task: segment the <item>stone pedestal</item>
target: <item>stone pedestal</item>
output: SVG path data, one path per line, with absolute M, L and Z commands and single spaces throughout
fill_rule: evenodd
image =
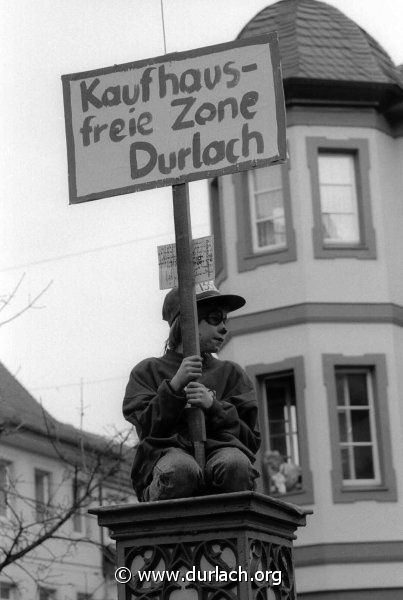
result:
M 296 595 L 292 549 L 296 528 L 306 524 L 306 515 L 310 512 L 285 502 L 254 492 L 235 493 L 92 509 L 90 513 L 98 515 L 98 525 L 108 527 L 117 547 L 117 566 L 130 569 L 132 576 L 128 583 L 118 583 L 118 600 L 294 600 Z M 151 577 L 150 581 L 140 581 L 141 574 L 148 571 Z M 122 572 L 124 578 L 130 575 L 127 570 Z

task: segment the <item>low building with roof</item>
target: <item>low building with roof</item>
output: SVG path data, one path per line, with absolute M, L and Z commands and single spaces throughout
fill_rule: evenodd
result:
M 90 505 L 116 504 L 135 500 L 130 484 L 129 463 L 132 450 L 116 437 L 112 441 L 59 422 L 44 409 L 0 362 L 0 600 L 111 600 L 116 598 L 116 583 L 114 579 L 114 554 L 110 539 L 98 526 L 95 518 L 86 513 Z
M 394 600 L 403 595 L 403 497 L 403 476 L 399 467 L 402 454 L 403 390 L 403 283 L 401 261 L 403 253 L 403 83 L 401 67 L 397 68 L 384 49 L 363 29 L 337 9 L 317 0 L 282 0 L 266 7 L 242 28 L 240 39 L 277 30 L 282 64 L 287 119 L 288 163 L 222 177 L 210 181 L 212 230 L 215 238 L 216 282 L 223 293 L 245 293 L 247 305 L 230 318 L 228 340 L 219 356 L 243 364 L 255 383 L 259 401 L 263 445 L 260 461 L 262 472 L 261 491 L 313 509 L 307 528 L 299 532 L 295 551 L 298 597 L 305 600 Z

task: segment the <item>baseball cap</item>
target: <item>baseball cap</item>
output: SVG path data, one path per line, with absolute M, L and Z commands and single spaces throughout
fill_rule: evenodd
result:
M 198 309 L 205 306 L 214 307 L 217 305 L 223 308 L 229 313 L 240 308 L 245 305 L 246 301 L 242 296 L 231 294 L 222 294 L 216 289 L 214 285 L 210 284 L 207 289 L 203 289 L 203 286 L 196 286 L 196 301 Z M 162 318 L 171 326 L 174 320 L 178 315 L 180 311 L 179 292 L 179 288 L 172 288 L 165 297 L 162 309 Z

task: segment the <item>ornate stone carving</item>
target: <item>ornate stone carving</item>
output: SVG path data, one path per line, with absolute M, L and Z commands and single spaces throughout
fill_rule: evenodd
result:
M 253 600 L 294 600 L 296 597 L 292 556 L 292 548 L 257 539 L 251 539 L 249 545 L 250 574 L 253 593 Z M 272 582 L 265 576 L 269 571 L 281 572 L 281 585 L 274 585 L 276 578 Z M 265 575 L 259 582 L 261 577 L 259 572 Z
M 236 540 L 213 540 L 194 543 L 161 544 L 154 546 L 141 546 L 130 549 L 126 558 L 126 565 L 134 575 L 133 580 L 126 587 L 131 591 L 127 598 L 131 600 L 147 600 L 151 599 L 182 600 L 237 600 L 237 582 L 216 580 L 216 572 L 229 572 L 238 568 L 238 554 L 236 546 Z M 160 573 L 164 581 L 141 581 L 139 574 L 147 572 Z M 178 581 L 167 581 L 166 573 L 180 573 Z
M 236 600 L 240 598 L 239 591 L 239 581 L 250 581 L 253 600 L 295 600 L 295 592 L 291 548 L 258 539 L 249 539 L 249 560 L 247 564 L 240 562 L 238 546 L 239 540 L 230 539 L 226 540 L 212 540 L 199 542 L 173 543 L 133 547 L 127 552 L 125 564 L 134 575 L 132 580 L 127 586 L 127 600 L 201 600 Z M 276 576 L 271 580 L 268 575 L 268 571 L 281 572 L 281 583 L 276 586 Z M 229 580 L 228 573 L 238 572 L 236 581 Z M 178 574 L 177 580 L 167 578 L 167 573 Z M 150 573 L 150 581 L 140 578 L 144 573 Z M 239 569 L 243 569 L 243 575 L 239 573 Z

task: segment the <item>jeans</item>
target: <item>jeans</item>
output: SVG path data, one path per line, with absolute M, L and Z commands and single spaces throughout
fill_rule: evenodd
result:
M 154 467 L 152 480 L 150 484 L 145 490 L 143 496 L 143 501 L 153 501 L 169 499 L 190 497 L 205 494 L 212 494 L 251 490 L 254 489 L 254 481 L 259 475 L 258 471 L 253 467 L 249 459 L 240 449 L 233 447 L 224 447 L 216 450 L 209 455 L 206 463 L 204 473 L 191 455 L 180 449 L 176 448 L 169 449 L 163 457 L 159 459 Z

